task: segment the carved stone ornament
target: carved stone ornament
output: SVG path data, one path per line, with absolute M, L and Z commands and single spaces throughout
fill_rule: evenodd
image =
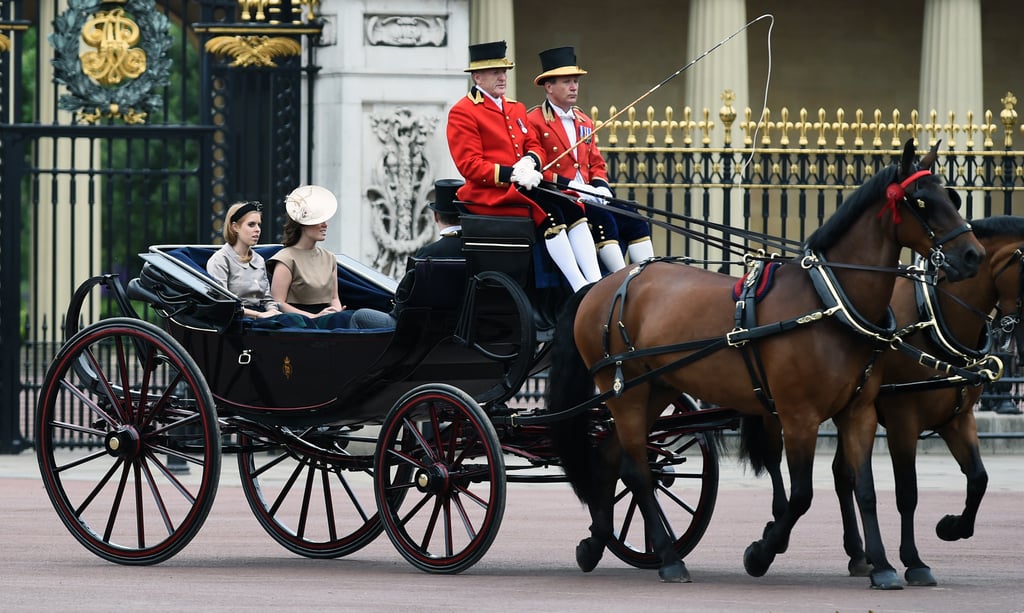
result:
M 369 116 L 370 127 L 378 139 L 382 149 L 376 166 L 371 172 L 371 183 L 366 193 L 371 209 L 371 232 L 379 247 L 373 266 L 385 274 L 396 278 L 404 272 L 405 260 L 420 247 L 434 239 L 435 233 L 432 216 L 426 206 L 433 179 L 425 149 L 429 137 L 437 128 L 441 118 L 414 114 L 410 109 L 399 107 L 392 113 L 376 113 Z
M 52 62 L 54 69 L 54 81 L 67 87 L 69 93 L 61 95 L 58 104 L 63 111 L 80 112 L 79 120 L 85 123 L 95 123 L 104 118 L 119 118 L 128 123 L 144 123 L 148 114 L 159 110 L 163 106 L 159 91 L 168 84 L 172 61 L 168 55 L 172 40 L 167 17 L 156 10 L 154 0 L 68 0 L 68 9 L 54 19 L 54 29 L 48 39 L 55 52 Z M 81 51 L 82 42 L 92 50 Z M 103 11 L 105 5 L 113 8 Z
M 447 18 L 443 16 L 383 15 L 365 15 L 364 22 L 367 43 L 372 46 L 419 47 L 425 47 L 429 46 L 440 47 L 445 46 L 447 38 Z

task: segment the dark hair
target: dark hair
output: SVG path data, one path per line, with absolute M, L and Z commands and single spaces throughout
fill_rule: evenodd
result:
M 302 225 L 295 221 L 291 217 L 287 217 L 282 232 L 282 244 L 287 247 L 295 245 L 301 237 L 303 229 Z
M 443 213 L 435 211 L 437 215 L 439 222 L 448 225 L 455 225 L 459 224 L 460 220 L 460 214 L 456 213 Z

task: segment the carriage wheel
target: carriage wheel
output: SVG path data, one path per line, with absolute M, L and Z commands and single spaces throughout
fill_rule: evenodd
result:
M 332 558 L 344 556 L 359 550 L 374 540 L 382 530 L 374 499 L 372 473 L 373 443 L 365 441 L 366 431 L 350 426 L 326 426 L 304 429 L 280 429 L 279 436 L 251 435 L 239 437 L 243 451 L 238 456 L 240 476 L 247 501 L 260 524 L 276 541 L 292 552 L 311 558 Z
M 382 426 L 375 459 L 375 493 L 385 531 L 401 554 L 418 569 L 435 573 L 457 573 L 469 568 L 483 556 L 494 540 L 503 517 L 506 495 L 503 458 L 497 434 L 487 416 L 473 399 L 457 388 L 440 384 L 428 384 L 409 391 L 388 413 Z
M 708 432 L 663 432 L 656 428 L 648 443 L 650 465 L 654 481 L 655 495 L 660 507 L 663 520 L 674 543 L 673 548 L 681 558 L 686 556 L 699 542 L 709 525 L 717 497 L 719 477 L 718 451 Z M 616 522 L 616 533 L 607 546 L 617 558 L 635 567 L 645 569 L 659 569 L 662 563 L 660 557 L 654 553 L 650 540 L 646 538 L 643 517 L 631 492 L 620 480 L 616 486 L 614 518 Z M 697 407 L 693 400 L 684 395 L 669 408 L 669 414 L 696 411 Z
M 175 555 L 195 536 L 212 507 L 220 473 L 220 440 L 214 400 L 198 367 L 185 350 L 167 333 L 146 321 L 113 317 L 79 331 L 59 350 L 47 373 L 36 409 L 36 445 L 38 462 L 46 490 L 64 525 L 91 552 L 112 562 L 135 565 L 159 563 Z

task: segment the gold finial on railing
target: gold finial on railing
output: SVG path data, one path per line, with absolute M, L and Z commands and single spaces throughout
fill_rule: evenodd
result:
M 1000 100 L 1004 107 L 1000 114 L 1000 118 L 1004 126 L 1004 146 L 1008 148 L 1012 147 L 1013 130 L 1017 117 L 1017 113 L 1014 107 L 1017 101 L 1016 96 L 1008 91 L 1006 95 Z
M 686 105 L 684 108 L 683 122 L 680 122 L 680 126 L 684 131 L 684 138 L 683 143 L 686 145 L 691 145 L 693 141 L 691 133 L 696 124 L 692 119 L 692 108 Z
M 781 146 L 788 146 L 790 142 L 788 131 L 794 127 L 793 122 L 789 121 L 789 111 L 787 107 L 783 107 L 780 113 L 781 117 L 779 122 L 775 124 L 780 130 L 780 140 L 779 142 Z
M 808 121 L 808 111 L 802 107 L 799 112 L 800 120 L 797 124 L 797 128 L 799 132 L 798 145 L 805 146 L 808 144 L 807 134 L 810 124 Z
M 744 133 L 744 140 L 743 138 L 744 145 L 749 147 L 752 143 L 752 135 L 757 124 L 752 119 L 752 110 L 747 106 L 744 111 L 744 120 L 739 124 Z
M 899 133 L 905 128 L 904 124 L 900 122 L 900 113 L 898 109 L 893 109 L 892 116 L 893 121 L 887 125 L 888 128 L 893 134 L 891 142 L 891 146 L 896 149 L 900 149 L 901 141 Z
M 831 128 L 831 124 L 826 119 L 826 113 L 825 109 L 819 107 L 818 112 L 818 121 L 814 122 L 813 126 L 818 132 L 818 137 L 816 143 L 819 146 L 824 146 L 828 143 L 824 134 Z
M 647 119 L 641 122 L 641 126 L 646 129 L 645 145 L 652 146 L 656 144 L 656 139 L 654 135 L 654 130 L 656 126 L 660 125 L 658 121 L 655 118 L 655 113 L 652 106 L 648 106 L 646 110 L 646 115 Z
M 937 133 L 941 130 L 941 126 L 938 123 L 938 112 L 933 108 L 929 113 L 929 121 L 924 125 L 924 129 L 928 135 L 928 145 L 929 147 L 933 146 L 937 139 Z
M 881 133 L 885 128 L 885 124 L 882 120 L 882 114 L 881 110 L 876 108 L 873 113 L 873 117 L 874 121 L 869 124 L 869 128 L 873 133 L 872 146 L 879 149 L 882 145 Z
M 832 123 L 832 128 L 836 133 L 836 138 L 835 143 L 837 147 L 845 147 L 845 131 L 850 127 L 849 123 L 845 122 L 845 113 L 843 108 L 837 108 L 837 121 Z
M 864 130 L 868 128 L 868 124 L 864 122 L 864 110 L 859 108 L 855 112 L 855 122 L 853 126 L 855 136 L 854 139 L 854 147 L 862 147 L 864 144 L 863 134 Z
M 993 114 L 991 110 L 986 110 L 984 115 L 985 119 L 985 123 L 980 129 L 980 130 L 984 136 L 983 147 L 987 149 L 993 147 L 994 143 L 991 136 L 997 127 L 993 122 Z
M 636 111 L 634 107 L 629 107 L 626 112 L 628 119 L 620 124 L 624 125 L 627 129 L 626 145 L 635 145 L 636 141 L 635 130 L 638 124 L 636 120 Z
M 709 145 L 711 141 L 710 138 L 710 133 L 714 128 L 714 123 L 711 117 L 711 111 L 706 106 L 703 110 L 704 119 L 696 123 L 702 134 L 702 144 Z
M 921 134 L 922 126 L 919 120 L 919 113 L 917 109 L 912 109 L 910 115 L 910 122 L 904 126 L 909 132 L 911 137 L 920 142 L 918 135 Z
M 774 125 L 770 119 L 771 116 L 770 109 L 765 108 L 761 119 L 758 123 L 758 126 L 761 131 L 761 144 L 768 147 L 771 143 L 770 128 Z
M 955 122 L 955 112 L 950 110 L 949 117 L 949 122 L 944 127 L 947 137 L 947 145 L 950 150 L 955 149 L 956 145 L 955 138 L 956 134 L 961 131 L 961 126 Z
M 666 130 L 664 142 L 666 146 L 670 146 L 674 144 L 674 139 L 672 135 L 672 130 L 679 127 L 679 123 L 673 120 L 674 109 L 669 105 L 665 110 L 665 115 L 666 119 L 661 122 L 662 127 Z
M 974 122 L 974 111 L 967 111 L 967 121 L 963 128 L 963 130 L 967 137 L 966 147 L 969 149 L 973 149 L 975 144 L 973 137 L 974 133 L 978 130 L 978 126 Z
M 719 116 L 723 124 L 724 138 L 724 146 L 731 146 L 731 127 L 737 116 L 736 112 L 732 105 L 735 99 L 735 93 L 730 89 L 726 89 L 720 96 L 723 102 L 723 106 L 719 109 Z

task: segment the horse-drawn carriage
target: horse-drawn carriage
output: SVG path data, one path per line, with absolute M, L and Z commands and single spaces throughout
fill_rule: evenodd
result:
M 86 281 L 77 291 L 67 314 L 68 338 L 51 365 L 38 401 L 36 439 L 41 473 L 54 506 L 73 535 L 90 550 L 107 560 L 127 564 L 156 564 L 174 555 L 194 537 L 212 506 L 221 472 L 221 454 L 234 453 L 244 493 L 257 520 L 276 541 L 299 555 L 326 558 L 352 554 L 385 531 L 409 562 L 428 572 L 459 572 L 473 565 L 487 551 L 501 523 L 508 481 L 562 480 L 547 434 L 542 408 L 512 409 L 507 404 L 530 376 L 547 367 L 550 331 L 543 328 L 561 288 L 538 288 L 533 272 L 532 223 L 526 233 L 516 219 L 467 216 L 463 223 L 465 259 L 413 260 L 414 282 L 393 329 L 266 329 L 241 316 L 240 301 L 206 274 L 204 266 L 213 246 L 154 246 L 145 254 L 143 272 L 125 286 L 109 274 Z M 651 463 L 667 492 L 665 516 L 672 520 L 680 556 L 695 547 L 711 517 L 717 489 L 717 454 L 705 433 L 709 426 L 676 420 L 651 438 Z M 369 307 L 387 310 L 396 283 L 346 257 L 339 256 L 339 284 L 348 308 Z M 628 496 L 620 503 L 626 518 L 612 551 L 640 568 L 655 565 Z M 112 295 L 120 314 L 77 330 L 82 306 L 97 285 Z M 134 299 L 162 315 L 163 327 L 144 321 L 132 305 Z M 684 397 L 673 412 L 693 415 L 694 405 Z M 699 416 L 712 426 L 728 424 L 709 413 Z M 258 247 L 266 259 L 279 247 Z
M 415 261 L 415 283 L 393 330 L 262 330 L 241 319 L 239 301 L 205 276 L 201 261 L 213 248 L 153 247 L 141 276 L 124 288 L 110 275 L 88 280 L 75 295 L 68 316 L 69 337 L 49 369 L 37 408 L 37 449 L 45 486 L 64 523 L 79 541 L 102 558 L 125 564 L 159 563 L 178 552 L 195 535 L 212 506 L 224 452 L 236 453 L 244 493 L 261 526 L 286 549 L 310 557 L 338 557 L 358 551 L 384 530 L 405 559 L 426 572 L 460 572 L 484 556 L 502 520 L 507 483 L 569 479 L 592 515 L 591 535 L 576 548 L 582 570 L 593 569 L 605 548 L 633 566 L 656 569 L 666 582 L 689 579 L 681 558 L 699 542 L 714 510 L 718 473 L 715 432 L 737 426 L 740 413 L 766 417 L 784 432 L 792 486 L 789 498 L 777 483 L 772 520 L 743 557 L 748 573 L 760 576 L 787 546 L 791 528 L 810 505 L 810 470 L 818 424 L 832 416 L 839 424 L 847 477 L 861 509 L 873 586 L 891 588 L 902 585 L 886 559 L 878 531 L 869 458 L 880 377 L 871 370 L 881 353 L 902 343 L 889 303 L 898 274 L 933 284 L 939 267 L 950 280 L 971 276 L 982 266 L 984 251 L 939 178 L 915 165 L 912 142 L 899 163 L 876 174 L 808 242 L 802 255 L 789 259 L 777 270 L 758 261 L 747 283 L 667 258 L 621 270 L 574 296 L 554 335 L 534 323 L 552 321 L 550 296 L 533 282 L 531 237 L 508 218 L 463 217 L 465 259 Z M 338 271 L 349 306 L 379 306 L 394 285 L 344 257 Z M 96 284 L 112 292 L 123 314 L 77 330 L 78 310 Z M 548 405 L 516 409 L 507 405 L 529 377 L 551 365 Z M 944 385 L 962 387 L 982 361 L 975 356 L 958 366 L 919 352 L 917 360 L 953 373 Z M 903 246 L 931 259 L 933 271 L 897 266 Z M 166 330 L 138 318 L 130 300 L 142 300 L 163 315 Z M 781 438 L 765 443 L 781 462 Z M 718 405 L 699 408 L 687 393 Z M 348 298 L 357 292 L 369 296 L 363 305 Z M 922 163 L 925 170 L 935 161 L 935 148 Z M 170 460 L 190 468 L 181 475 Z

